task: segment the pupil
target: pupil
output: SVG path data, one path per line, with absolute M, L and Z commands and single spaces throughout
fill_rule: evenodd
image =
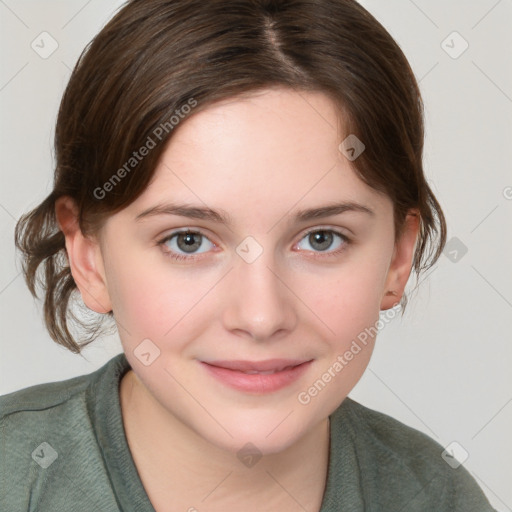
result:
M 311 234 L 312 240 L 309 241 L 313 243 L 319 244 L 322 246 L 317 248 L 320 250 L 324 250 L 328 248 L 331 244 L 332 242 L 332 234 L 326 231 L 321 231 Z
M 193 250 L 195 250 L 200 246 L 200 242 L 194 241 L 194 238 L 199 235 L 193 233 L 184 233 L 186 234 L 181 234 L 178 238 L 178 244 L 182 250 L 186 251 L 187 252 L 193 252 Z M 180 241 L 184 241 L 184 247 L 181 247 Z

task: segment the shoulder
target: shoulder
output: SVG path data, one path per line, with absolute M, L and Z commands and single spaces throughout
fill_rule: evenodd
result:
M 83 399 L 85 391 L 94 392 L 95 387 L 102 377 L 117 370 L 123 372 L 127 364 L 124 354 L 122 353 L 113 357 L 102 366 L 93 372 L 64 380 L 39 384 L 28 387 L 0 396 L 0 422 L 5 423 L 14 422 L 22 417 L 36 416 L 48 411 L 65 409 L 69 403 L 76 399 Z
M 28 387 L 0 396 L 0 421 L 14 421 L 18 415 L 26 413 L 42 411 L 58 407 L 63 405 L 75 396 L 80 395 L 89 384 L 92 374 L 88 374 L 61 381 L 39 384 Z
M 47 440 L 50 435 L 54 440 L 56 432 L 61 440 L 74 420 L 86 414 L 85 401 L 85 392 L 94 380 L 94 372 L 62 381 L 45 383 L 31 386 L 5 395 L 0 396 L 0 426 L 4 443 L 1 445 L 8 453 L 2 455 L 14 455 L 13 450 L 32 446 L 37 439 Z M 3 461 L 10 461 L 7 456 Z
M 449 464 L 442 456 L 444 449 L 442 445 L 427 435 L 385 414 L 368 408 L 352 400 L 347 398 L 335 413 L 337 417 L 336 428 L 348 429 L 357 454 L 359 468 L 366 486 L 374 494 L 379 494 L 380 506 L 385 510 L 385 500 L 396 504 L 399 499 L 409 503 L 408 510 L 423 510 L 427 504 L 439 511 L 483 512 L 493 510 L 487 499 L 474 479 L 463 465 Z M 417 509 L 413 506 L 418 502 Z
M 68 437 L 75 436 L 91 425 L 88 421 L 88 397 L 93 397 L 96 383 L 112 364 L 114 358 L 99 369 L 91 373 L 60 381 L 39 384 L 28 387 L 0 396 L 0 425 L 3 441 L 1 448 L 3 453 L 7 457 L 2 457 L 2 467 L 20 453 L 20 449 L 25 450 L 38 447 L 39 443 L 48 443 L 52 439 L 60 444 Z
M 102 458 L 96 439 L 94 406 L 101 398 L 97 392 L 100 382 L 117 368 L 121 361 L 122 354 L 111 359 L 95 372 L 65 380 L 34 385 L 0 397 L 0 487 L 8 488 L 9 492 L 2 499 L 7 500 L 8 510 L 33 510 L 33 506 L 45 504 L 51 499 L 53 510 L 61 510 L 60 500 L 65 509 L 66 495 L 81 492 L 79 487 L 72 491 L 66 486 L 66 482 L 76 482 L 82 478 L 99 479 L 104 473 Z M 53 493 L 47 492 L 51 486 Z
M 62 423 L 63 418 L 62 414 L 68 414 L 76 412 L 78 403 L 83 401 L 87 390 L 95 385 L 101 375 L 103 375 L 119 356 L 115 356 L 100 368 L 93 372 L 64 380 L 39 384 L 28 387 L 0 396 L 0 423 L 3 427 L 10 426 L 22 426 L 26 429 L 32 427 L 37 430 L 48 427 L 53 420 Z
M 444 472 L 447 465 L 442 458 L 443 447 L 436 441 L 422 432 L 410 427 L 388 415 L 368 408 L 350 399 L 346 399 L 343 405 L 353 424 L 360 428 L 359 435 L 364 435 L 367 446 L 371 446 L 372 450 L 389 459 L 406 466 L 419 476 L 425 471 L 432 470 Z

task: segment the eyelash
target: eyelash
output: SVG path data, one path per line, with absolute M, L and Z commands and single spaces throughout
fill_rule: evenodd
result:
M 300 240 L 302 240 L 313 233 L 322 232 L 332 233 L 340 237 L 344 244 L 337 250 L 329 252 L 315 252 L 313 258 L 323 258 L 336 256 L 345 251 L 352 241 L 349 237 L 335 230 L 326 228 L 315 228 L 305 232 Z M 197 234 L 209 239 L 205 234 L 200 231 L 184 229 L 174 232 L 157 242 L 157 245 L 163 248 L 168 241 L 180 234 Z M 178 261 L 193 261 L 201 258 L 200 254 L 198 255 L 191 254 L 187 256 L 168 250 L 161 249 L 165 256 Z

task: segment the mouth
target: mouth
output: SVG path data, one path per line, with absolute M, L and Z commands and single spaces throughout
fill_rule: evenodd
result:
M 313 360 L 272 359 L 263 361 L 248 361 L 234 360 L 214 361 L 208 362 L 204 361 L 200 361 L 201 364 L 208 372 L 212 376 L 223 384 L 244 392 L 260 394 L 279 390 L 291 384 L 299 378 L 309 367 Z

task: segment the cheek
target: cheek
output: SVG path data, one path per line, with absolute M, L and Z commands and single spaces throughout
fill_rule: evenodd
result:
M 331 337 L 337 340 L 342 340 L 347 343 L 360 332 L 378 320 L 382 295 L 382 286 L 386 273 L 386 267 L 385 260 L 380 262 L 374 259 L 365 264 L 361 257 L 356 262 L 340 266 L 338 271 L 327 274 L 316 281 L 316 286 L 312 286 L 311 279 L 303 281 L 302 289 L 307 290 L 307 303 L 315 314 L 330 328 L 325 331 Z
M 123 254 L 111 251 L 107 273 L 108 289 L 115 318 L 121 328 L 120 335 L 130 335 L 134 340 L 159 335 L 164 328 L 169 329 L 169 311 L 176 310 L 177 300 L 177 292 L 174 286 L 164 278 L 154 265 L 148 265 L 147 261 L 130 252 Z
M 316 314 L 312 330 L 313 334 L 324 333 L 318 345 L 318 354 L 320 358 L 317 371 L 301 390 L 297 397 L 297 401 L 307 414 L 317 417 L 323 417 L 332 413 L 352 390 L 363 374 L 370 360 L 374 347 L 376 331 L 375 327 L 379 318 L 380 294 L 379 284 L 382 278 L 383 266 L 376 265 L 375 260 L 371 266 L 348 265 L 336 272 L 336 280 L 326 279 L 317 281 L 320 286 L 312 288 L 309 281 L 308 296 L 307 303 Z
M 143 339 L 148 338 L 155 341 L 159 346 L 171 339 L 180 338 L 180 332 L 193 330 L 198 325 L 197 316 L 203 314 L 206 303 L 205 298 L 218 280 L 218 275 L 212 272 L 203 274 L 193 269 L 172 270 L 172 264 L 164 262 L 151 264 L 135 258 L 120 258 L 120 265 L 110 268 L 109 287 L 115 319 L 121 325 L 120 334 L 123 340 L 131 345 L 138 343 Z

